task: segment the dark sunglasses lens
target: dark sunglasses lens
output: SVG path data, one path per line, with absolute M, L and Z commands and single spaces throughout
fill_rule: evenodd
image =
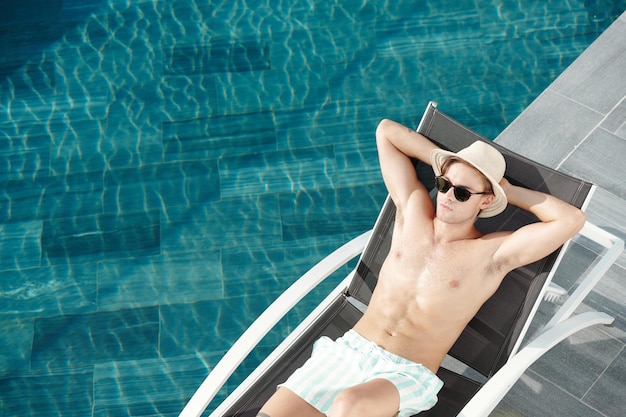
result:
M 435 178 L 435 183 L 436 187 L 439 192 L 445 193 L 450 189 L 451 185 L 449 181 L 444 178 L 440 176 L 439 176 Z
M 458 201 L 463 202 L 467 201 L 471 197 L 471 193 L 466 189 L 461 187 L 455 187 L 454 189 L 454 193 L 455 197 Z
M 439 176 L 435 178 L 435 183 L 436 187 L 439 192 L 444 193 L 448 192 L 452 185 L 448 180 L 443 177 Z M 460 202 L 464 202 L 468 200 L 471 196 L 471 192 L 463 187 L 454 187 L 454 195 L 456 199 Z

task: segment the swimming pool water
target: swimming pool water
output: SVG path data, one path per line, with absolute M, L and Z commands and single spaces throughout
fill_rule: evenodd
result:
M 494 138 L 626 8 L 626 1 L 502 2 L 498 1 L 268 0 L 203 1 L 123 0 L 62 1 L 8 0 L 0 17 L 0 64 L 0 324 L 0 416 L 68 416 L 177 415 L 212 366 L 244 330 L 281 291 L 333 248 L 371 227 L 386 194 L 379 173 L 372 132 L 384 116 L 415 126 L 428 100 L 438 101 L 441 109 L 489 138 Z M 282 323 L 223 390 L 224 395 L 312 306 L 323 291 L 318 291 Z

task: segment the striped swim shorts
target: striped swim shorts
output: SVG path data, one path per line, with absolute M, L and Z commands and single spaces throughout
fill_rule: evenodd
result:
M 399 417 L 408 417 L 433 407 L 437 401 L 437 394 L 443 385 L 442 381 L 426 367 L 388 352 L 363 337 L 352 329 L 334 342 L 326 336 L 315 342 L 311 358 L 283 384 L 278 387 L 288 388 L 321 412 L 327 415 L 336 395 L 347 388 L 379 378 L 385 379 L 393 383 L 400 393 Z

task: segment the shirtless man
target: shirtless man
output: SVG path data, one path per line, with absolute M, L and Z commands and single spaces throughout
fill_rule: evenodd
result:
M 377 128 L 376 137 L 383 179 L 397 210 L 390 252 L 382 266 L 379 279 L 367 310 L 352 330 L 335 343 L 324 337 L 317 342 L 312 359 L 281 386 L 261 410 L 257 417 L 323 417 L 366 416 L 377 417 L 410 416 L 433 406 L 442 383 L 435 375 L 445 356 L 472 317 L 496 290 L 507 272 L 547 256 L 582 228 L 585 218 L 580 210 L 549 195 L 512 185 L 504 178 L 504 159 L 494 147 L 478 142 L 456 154 L 443 151 L 422 135 L 393 121 L 383 119 Z M 516 230 L 483 235 L 474 226 L 477 217 L 490 217 L 505 209 L 507 201 L 511 204 L 535 214 L 540 221 Z M 410 156 L 431 164 L 438 178 L 438 191 L 435 209 L 426 188 L 416 177 Z M 364 377 L 353 366 L 377 368 Z M 379 369 L 381 361 L 392 367 Z

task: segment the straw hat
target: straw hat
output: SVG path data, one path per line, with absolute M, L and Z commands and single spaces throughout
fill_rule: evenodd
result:
M 474 167 L 479 171 L 490 181 L 495 198 L 490 206 L 480 212 L 478 217 L 484 218 L 494 216 L 504 211 L 507 205 L 507 199 L 503 189 L 499 184 L 500 180 L 502 179 L 506 168 L 506 163 L 504 158 L 500 152 L 494 147 L 482 141 L 477 141 L 457 153 L 455 153 L 439 149 L 433 150 L 430 155 L 432 166 L 436 176 L 442 175 L 441 169 L 446 160 L 452 157 L 456 157 L 465 161 Z

